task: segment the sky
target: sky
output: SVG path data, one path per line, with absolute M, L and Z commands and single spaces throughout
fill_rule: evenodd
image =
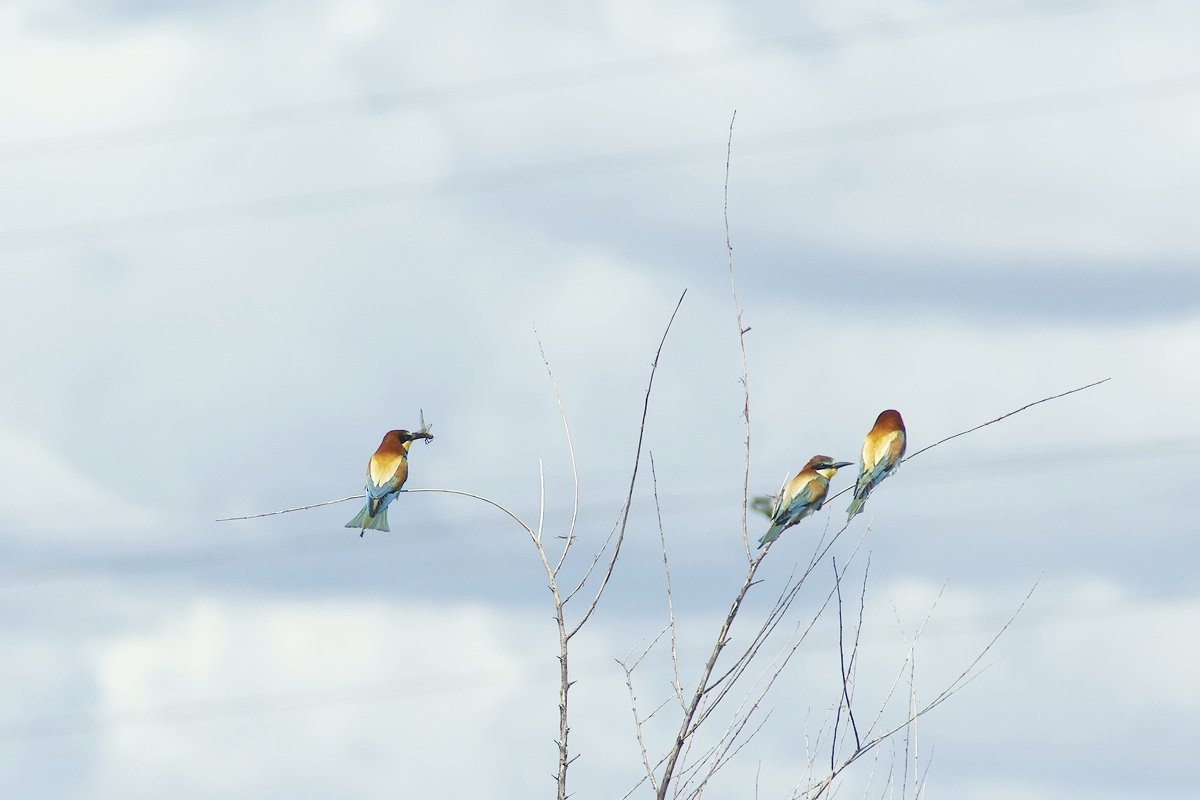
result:
M 830 720 L 842 690 L 831 555 L 846 569 L 846 615 L 863 615 L 853 701 L 857 718 L 891 728 L 974 665 L 969 685 L 839 777 L 838 797 L 1192 798 L 1200 774 L 1189 745 L 1200 711 L 1200 501 L 1189 476 L 1200 447 L 1200 245 L 1193 220 L 1200 201 L 1200 9 L 1180 0 L 781 3 L 515 2 L 8 0 L 0 6 L 0 683 L 0 786 L 22 798 L 543 797 L 554 790 L 558 650 L 544 573 L 527 535 L 493 507 L 460 495 L 415 492 L 396 499 L 388 535 L 346 531 L 355 501 L 247 521 L 215 521 L 354 495 L 383 431 L 431 422 L 435 441 L 413 446 L 408 488 L 451 489 L 490 497 L 560 539 L 572 519 L 572 465 L 555 392 L 568 423 L 579 482 L 578 537 L 563 574 L 577 581 L 619 517 L 636 455 L 645 390 L 660 338 L 686 290 L 657 362 L 625 543 L 598 611 L 572 644 L 572 787 L 578 797 L 624 797 L 644 775 L 621 659 L 650 645 L 668 621 L 659 522 L 668 550 L 683 685 L 693 685 L 743 575 L 742 484 L 767 495 L 816 452 L 853 461 L 877 412 L 902 410 L 912 451 L 1043 398 L 1108 379 L 927 451 L 890 478 L 814 571 L 748 681 L 765 674 L 813 622 L 767 698 L 763 728 L 714 779 L 709 796 L 799 797 L 829 761 Z M 787 579 L 843 521 L 843 496 L 771 548 L 732 637 L 744 642 Z M 669 651 L 661 638 L 633 676 L 641 717 L 648 751 L 665 754 L 678 721 Z M 751 446 L 746 457 L 737 309 L 744 322 Z M 748 683 L 700 737 L 719 734 Z

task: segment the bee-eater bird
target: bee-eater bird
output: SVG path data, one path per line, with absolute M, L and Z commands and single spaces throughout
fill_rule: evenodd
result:
M 854 497 L 847 510 L 848 521 L 861 511 L 870 492 L 895 470 L 906 451 L 906 429 L 900 413 L 890 408 L 879 414 L 872 428 L 865 437 L 861 453 L 859 472 L 854 491 Z
M 841 467 L 851 466 L 853 462 L 834 462 L 830 456 L 816 455 L 787 483 L 779 497 L 771 516 L 773 524 L 759 541 L 759 549 L 774 541 L 785 530 L 821 508 L 829 488 L 829 481 Z
M 392 430 L 385 434 L 381 443 L 368 462 L 366 487 L 366 502 L 363 508 L 345 527 L 352 528 L 361 528 L 360 537 L 369 529 L 390 532 L 387 518 L 387 508 L 404 484 L 408 476 L 408 453 L 414 438 L 432 438 L 429 434 L 421 432 L 414 434 L 406 430 Z

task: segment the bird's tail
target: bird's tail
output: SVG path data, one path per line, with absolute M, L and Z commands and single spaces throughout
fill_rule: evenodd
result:
M 360 511 L 352 520 L 347 523 L 345 527 L 350 528 L 357 528 L 361 529 L 360 536 L 368 529 L 389 532 L 390 528 L 388 524 L 386 508 L 380 509 L 378 513 L 373 516 L 369 514 L 369 506 L 365 505 Z
M 855 497 L 847 508 L 848 517 L 847 522 L 862 511 L 865 501 L 865 496 L 863 497 L 855 496 Z
M 783 527 L 778 524 L 773 524 L 769 530 L 760 538 L 758 548 L 761 549 L 772 542 L 777 539 L 783 529 Z

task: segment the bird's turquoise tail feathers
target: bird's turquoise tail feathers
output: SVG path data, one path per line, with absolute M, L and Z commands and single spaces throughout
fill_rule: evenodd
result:
M 772 542 L 777 539 L 783 529 L 783 527 L 778 524 L 773 524 L 764 535 L 760 538 L 758 548 L 761 549 Z
M 387 517 L 387 509 L 383 508 L 374 516 L 369 515 L 369 506 L 365 505 L 359 512 L 345 527 L 350 528 L 357 528 L 361 529 L 360 536 L 364 534 L 366 529 L 375 530 L 386 532 L 390 532 Z
M 848 521 L 861 512 L 865 501 L 865 497 L 855 497 L 847 508 Z

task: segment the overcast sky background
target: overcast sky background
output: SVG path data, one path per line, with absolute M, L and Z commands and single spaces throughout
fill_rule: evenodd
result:
M 482 492 L 536 519 L 539 459 L 545 464 L 548 528 L 561 533 L 570 516 L 570 463 L 534 328 L 552 365 L 574 437 L 582 488 L 578 571 L 616 519 L 630 472 L 649 361 L 678 296 L 688 291 L 661 358 L 647 428 L 672 560 L 686 684 L 694 679 L 741 575 L 742 385 L 721 215 L 726 137 L 736 108 L 728 212 L 750 365 L 753 492 L 768 493 L 818 451 L 851 461 L 879 409 L 903 411 L 911 451 L 1040 398 L 1107 377 L 1111 382 L 1030 410 L 920 456 L 878 491 L 836 551 L 858 582 L 870 553 L 858 713 L 876 710 L 908 653 L 904 638 L 930 617 L 916 651 L 918 699 L 931 699 L 973 659 L 1040 579 L 1031 601 L 989 656 L 984 674 L 917 727 L 928 798 L 1194 798 L 1200 663 L 1200 545 L 1197 540 L 1200 373 L 1200 55 L 1200 8 L 1181 0 L 1054 2 L 655 3 L 609 0 L 581 8 L 550 2 L 405 4 L 359 0 L 241 2 L 13 0 L 0 3 L 0 692 L 0 787 L 20 798 L 546 797 L 553 790 L 557 647 L 540 565 L 524 534 L 489 507 L 453 495 L 407 494 L 392 506 L 392 533 L 360 538 L 342 527 L 355 503 L 239 523 L 213 519 L 351 495 L 382 432 L 429 418 L 437 441 L 414 447 L 409 486 Z M 578 797 L 622 797 L 641 773 L 622 673 L 612 660 L 660 630 L 666 615 L 649 472 L 641 472 L 626 547 L 604 605 L 575 648 L 574 787 Z M 837 699 L 837 628 L 824 616 L 773 694 L 771 721 L 713 786 L 713 795 L 787 797 L 804 777 L 805 747 Z M 774 546 L 746 613 L 755 616 L 844 507 L 842 498 Z M 898 754 L 886 749 L 848 774 L 841 797 L 880 796 Z M 647 709 L 671 696 L 664 660 L 656 656 L 638 676 Z M 801 596 L 796 621 L 807 619 L 832 584 L 825 564 Z M 669 726 L 652 729 L 651 751 L 669 747 Z M 883 717 L 903 719 L 904 696 Z

